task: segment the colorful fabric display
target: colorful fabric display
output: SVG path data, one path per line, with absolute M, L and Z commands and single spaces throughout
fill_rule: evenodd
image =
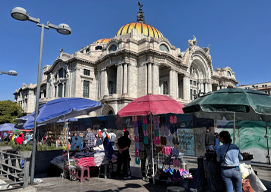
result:
M 135 142 L 139 142 L 139 136 L 135 136 Z
M 165 154 L 166 154 L 165 149 L 166 151 L 166 147 L 162 147 L 162 153 Z
M 143 130 L 148 130 L 147 125 L 148 124 L 143 124 L 142 127 Z
M 147 146 L 148 142 L 148 137 L 145 136 L 144 139 L 144 144 L 146 144 Z
M 145 116 L 143 119 L 143 124 L 147 124 L 147 118 Z
M 161 128 L 160 132 L 163 137 L 165 135 L 164 126 L 161 126 Z
M 156 123 L 159 124 L 160 124 L 160 116 L 157 116 L 156 119 Z
M 145 137 L 147 137 L 149 133 L 147 132 L 149 131 L 145 130 L 143 132 Z
M 138 151 L 139 149 L 139 142 L 135 142 L 135 147 Z
M 172 140 L 173 136 L 172 135 L 168 135 L 166 138 L 168 146 L 169 145 L 173 145 Z
M 82 168 L 85 167 L 90 167 L 95 166 L 94 157 L 84 157 L 86 158 L 75 159 L 75 161 L 77 165 L 78 166 Z
M 164 126 L 164 131 L 166 137 L 169 133 L 169 130 L 167 126 Z
M 138 127 L 142 127 L 142 121 L 138 121 Z
M 136 147 L 135 149 L 135 155 L 137 158 L 138 155 L 138 151 Z
M 138 159 L 137 162 L 139 166 L 140 164 L 140 158 L 136 158 Z
M 159 130 L 159 124 L 154 124 L 154 130 Z
M 155 136 L 154 139 L 154 143 L 155 145 L 159 145 L 160 144 L 160 140 L 159 136 Z
M 134 127 L 134 134 L 137 135 L 138 135 L 138 127 Z
M 154 130 L 154 135 L 158 137 L 159 137 L 159 130 Z

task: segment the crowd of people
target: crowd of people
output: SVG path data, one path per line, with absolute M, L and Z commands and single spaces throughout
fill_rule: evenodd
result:
M 120 171 L 122 166 L 123 168 L 124 179 L 128 179 L 131 177 L 129 173 L 130 165 L 130 159 L 129 150 L 131 143 L 131 141 L 129 137 L 129 131 L 125 130 L 124 129 L 123 136 L 117 139 L 115 132 L 114 134 L 113 128 L 110 133 L 108 133 L 106 128 L 105 127 L 102 131 L 100 130 L 99 129 L 96 135 L 92 132 L 90 128 L 87 128 L 87 133 L 84 139 L 85 143 L 86 143 L 86 147 L 92 147 L 99 146 L 101 143 L 104 146 L 106 153 L 110 153 L 109 156 L 112 156 L 113 150 L 113 148 L 117 149 L 118 151 L 117 157 L 118 159 L 117 164 L 117 169 L 118 177 L 120 177 Z M 115 143 L 117 147 L 115 148 Z M 116 140 L 117 140 L 117 144 L 116 144 Z
M 24 133 L 19 131 L 16 132 L 8 133 L 7 133 L 4 138 L 3 141 L 12 141 L 16 144 L 21 145 L 25 144 L 24 145 L 30 142 L 31 145 L 31 141 L 33 137 L 33 135 L 31 135 L 28 133 L 27 132 L 25 136 Z

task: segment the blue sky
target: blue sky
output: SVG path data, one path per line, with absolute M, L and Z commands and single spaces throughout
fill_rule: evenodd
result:
M 232 68 L 240 84 L 250 84 L 270 81 L 270 62 L 268 58 L 270 54 L 271 31 L 271 1 L 265 0 L 229 0 L 225 1 L 209 0 L 202 1 L 198 0 L 172 0 L 168 1 L 160 0 L 139 0 L 143 5 L 146 23 L 155 27 L 176 47 L 184 51 L 188 46 L 187 41 L 195 35 L 199 46 L 204 47 L 211 44 L 210 49 L 214 69 L 228 66 Z M 42 24 L 48 21 L 53 24 L 68 23 L 72 29 L 72 35 L 62 35 L 51 29 L 45 31 L 43 55 L 43 65 L 51 65 L 59 54 L 59 49 L 64 49 L 64 52 L 71 54 L 97 40 L 103 38 L 112 38 L 121 26 L 127 23 L 135 21 L 138 8 L 137 1 L 131 0 L 95 0 L 42 0 L 36 1 L 18 0 L 6 1 L 2 0 L 0 4 L 0 70 L 6 71 L 15 70 L 19 73 L 17 77 L 5 75 L 0 76 L 0 100 L 14 100 L 13 92 L 24 84 L 37 83 L 37 76 L 40 36 L 40 28 L 28 21 L 19 21 L 12 18 L 9 13 L 15 6 L 26 8 L 30 16 L 41 19 Z

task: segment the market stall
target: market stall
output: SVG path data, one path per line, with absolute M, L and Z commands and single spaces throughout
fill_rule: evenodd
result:
M 69 156 L 70 160 L 69 162 L 68 159 L 68 154 L 66 153 L 60 156 L 55 157 L 50 163 L 54 165 L 61 169 L 62 173 L 61 175 L 65 178 L 69 178 L 70 180 L 74 180 L 78 179 L 82 182 L 85 178 L 89 180 L 89 172 L 91 171 L 95 171 L 95 175 L 97 175 L 101 170 L 102 166 L 106 167 L 106 171 L 108 171 L 109 178 L 111 175 L 112 177 L 112 167 L 111 165 L 117 161 L 117 156 L 113 154 L 110 159 L 103 146 L 104 145 L 100 145 L 89 150 L 75 151 L 69 151 Z M 88 172 L 87 177 L 83 176 L 85 172 Z M 80 176 L 83 175 L 82 177 Z M 70 161 L 70 165 L 69 164 Z
M 155 152 L 155 145 L 160 146 L 160 130 L 162 130 L 164 136 L 162 138 L 166 146 L 167 137 L 169 141 L 169 144 L 177 130 L 176 122 L 177 124 L 177 116 L 171 116 L 167 119 L 164 115 L 163 118 L 157 117 L 154 115 L 162 114 L 166 114 L 170 113 L 177 114 L 183 113 L 182 108 L 185 106 L 170 97 L 163 95 L 154 95 L 150 94 L 145 96 L 135 99 L 119 111 L 117 121 L 124 116 L 133 116 L 133 120 L 135 140 L 135 156 L 140 156 L 140 158 L 135 158 L 138 163 L 141 159 L 142 166 L 142 170 L 144 170 L 145 162 L 147 157 L 151 156 L 151 163 L 148 162 L 147 167 L 151 168 L 153 183 L 155 183 L 155 170 L 157 170 L 157 164 L 154 159 L 157 155 L 157 152 Z M 170 130 L 166 125 L 170 121 Z M 169 130 L 171 131 L 171 135 L 167 134 Z M 147 169 L 148 173 L 150 169 Z M 177 144 L 175 147 L 177 148 Z
M 223 89 L 205 94 L 196 99 L 183 108 L 184 112 L 187 113 L 192 114 L 198 117 L 216 119 L 222 120 L 224 116 L 227 120 L 233 119 L 233 144 L 235 144 L 235 120 L 247 120 L 254 121 L 263 120 L 267 122 L 271 120 L 271 97 L 267 94 L 262 92 L 251 90 L 236 88 L 230 89 Z M 208 183 L 208 187 L 215 191 L 225 191 L 222 179 L 220 173 L 219 169 L 220 165 L 216 161 L 215 155 L 208 152 L 198 161 L 198 169 L 194 178 L 194 182 L 192 181 L 190 186 L 191 188 L 199 190 L 204 187 Z M 256 191 L 265 191 L 266 189 L 261 182 L 253 172 L 252 167 L 248 175 L 253 175 L 254 180 L 250 181 L 252 188 Z M 267 144 L 267 157 L 270 165 L 269 149 L 268 140 L 268 136 L 266 136 Z M 245 167 L 249 166 L 241 162 L 240 167 Z M 247 175 L 242 177 L 243 181 L 246 181 Z M 250 182 L 244 183 L 242 188 Z M 245 162 L 250 164 L 250 161 Z M 267 132 L 267 125 L 266 127 L 266 134 Z M 199 182 L 200 179 L 203 182 Z M 257 186 L 260 186 L 259 190 Z

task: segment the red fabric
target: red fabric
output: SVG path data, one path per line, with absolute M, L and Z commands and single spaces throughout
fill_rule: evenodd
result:
M 98 131 L 98 137 L 102 137 L 102 132 L 100 131 Z
M 94 157 L 86 157 L 82 158 L 75 158 L 75 161 L 77 165 L 78 166 L 82 168 L 83 167 L 90 167 L 95 166 Z
M 118 112 L 118 116 L 127 116 L 144 115 L 148 115 L 151 113 L 150 112 L 155 115 L 158 114 L 174 113 L 175 114 L 182 114 L 183 112 L 182 107 L 183 109 L 184 105 L 173 99 L 165 95 L 154 95 L 150 94 L 136 99 L 131 102 L 123 108 Z
M 18 137 L 15 139 L 15 143 L 18 144 L 22 145 L 23 141 L 24 141 L 22 137 L 18 136 L 20 137 Z

